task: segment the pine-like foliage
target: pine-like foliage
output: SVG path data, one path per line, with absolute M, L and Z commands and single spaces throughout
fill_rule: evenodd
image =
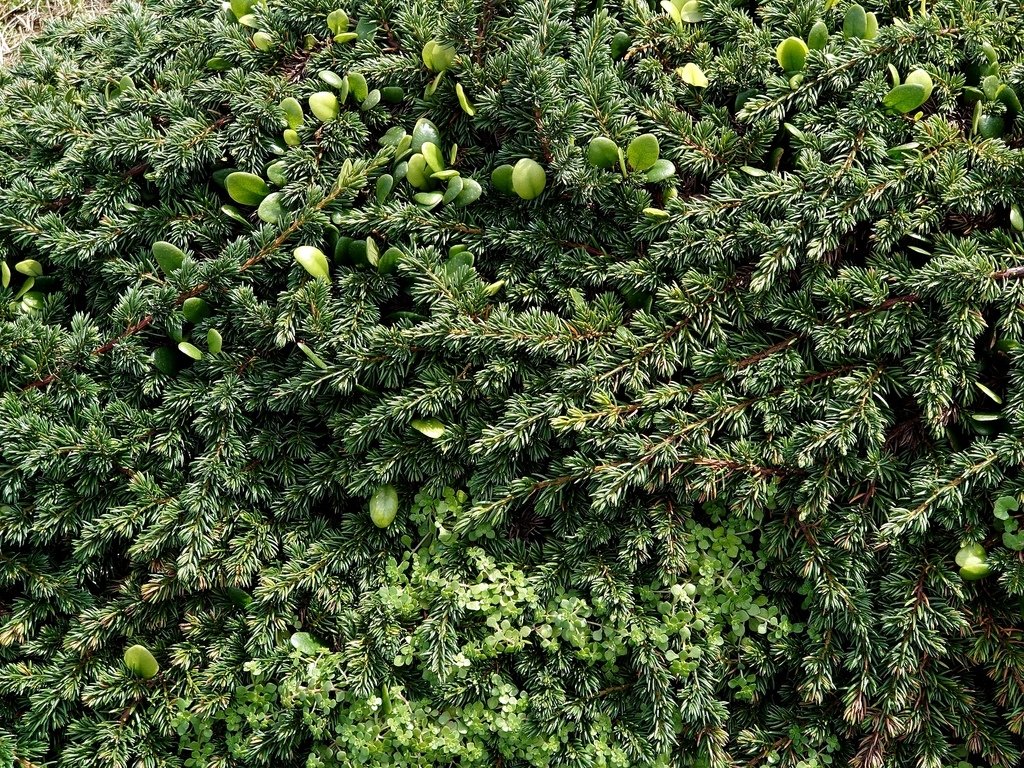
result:
M 1016 766 L 1024 746 L 1024 544 L 1018 507 L 1024 492 L 1024 220 L 1024 10 L 1016 0 L 885 1 L 865 10 L 844 0 L 614 0 L 409 0 L 231 0 L 121 0 L 103 18 L 53 27 L 0 79 L 0 763 L 21 768 L 163 766 L 787 766 Z

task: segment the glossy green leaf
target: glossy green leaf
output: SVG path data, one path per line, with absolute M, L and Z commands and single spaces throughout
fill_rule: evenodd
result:
M 223 338 L 219 331 L 213 328 L 210 328 L 207 333 L 207 345 L 209 353 L 213 354 L 217 354 L 221 352 L 223 344 Z
M 442 204 L 447 204 L 453 202 L 461 193 L 465 182 L 461 176 L 456 175 L 448 180 L 448 183 L 442 198 Z
M 422 146 L 426 142 L 430 142 L 438 146 L 442 145 L 439 131 L 434 123 L 425 118 L 419 118 L 413 127 L 411 149 L 414 152 L 419 152 Z
M 194 324 L 200 322 L 210 315 L 211 311 L 209 306 L 206 301 L 199 297 L 195 296 L 185 299 L 180 310 L 187 321 Z
M 911 112 L 921 106 L 926 100 L 926 89 L 918 84 L 909 84 L 905 83 L 891 89 L 883 100 L 884 106 L 904 114 Z
M 475 107 L 471 103 L 468 98 L 461 83 L 456 83 L 455 88 L 456 95 L 461 108 L 467 115 L 474 116 L 476 113 Z
M 389 174 L 384 174 L 377 179 L 375 190 L 375 196 L 378 203 L 383 204 L 388 198 L 394 186 L 395 180 L 393 176 Z
M 1010 214 L 1009 218 L 1011 226 L 1016 232 L 1024 232 L 1024 214 L 1019 204 L 1012 204 L 1010 208 Z
M 265 172 L 268 180 L 277 186 L 284 186 L 288 181 L 286 174 L 287 164 L 283 161 L 278 161 L 267 166 Z
M 406 180 L 414 187 L 420 190 L 425 190 L 431 186 L 428 164 L 424 155 L 419 153 L 412 155 L 409 159 L 405 175 Z
M 328 650 L 308 632 L 296 632 L 290 636 L 290 644 L 294 648 L 301 654 L 311 656 Z
M 432 418 L 414 419 L 411 423 L 412 427 L 429 438 L 434 439 L 440 438 L 445 432 L 445 427 L 443 423 L 436 419 Z
M 15 271 L 29 277 L 39 277 L 43 275 L 43 267 L 39 261 L 32 259 L 26 259 L 15 263 Z
M 194 360 L 200 360 L 203 356 L 201 350 L 193 344 L 187 341 L 183 341 L 178 344 L 178 349 L 181 353 Z
M 271 191 L 262 178 L 251 173 L 245 172 L 232 172 L 225 180 L 226 191 L 233 201 L 242 205 L 251 206 L 257 206 Z
M 402 251 L 395 247 L 390 247 L 382 253 L 378 259 L 377 267 L 379 274 L 387 274 L 393 272 L 404 255 Z
M 348 15 L 344 10 L 336 9 L 328 14 L 326 19 L 328 27 L 334 35 L 342 34 L 348 30 L 350 22 Z
M 254 47 L 263 52 L 269 51 L 274 45 L 274 40 L 273 36 L 266 32 L 261 30 L 253 34 L 252 41 Z
M 807 45 L 810 50 L 825 50 L 829 39 L 829 31 L 827 26 L 823 21 L 819 20 L 812 26 L 807 38 Z
M 618 160 L 618 149 L 615 143 L 611 139 L 601 136 L 597 136 L 590 141 L 587 151 L 587 159 L 589 164 L 595 167 L 607 169 L 614 167 Z
M 481 197 L 483 190 L 479 182 L 471 178 L 463 178 L 463 184 L 460 192 L 453 202 L 456 207 L 465 207 L 475 202 Z
M 624 57 L 631 45 L 631 38 L 625 31 L 619 31 L 613 36 L 610 47 L 610 51 L 613 59 L 620 59 Z
M 430 169 L 434 172 L 439 172 L 445 169 L 444 159 L 438 146 L 431 142 L 424 142 L 420 151 Z
M 257 216 L 264 222 L 278 225 L 287 214 L 281 202 L 283 196 L 281 192 L 273 192 L 266 197 L 259 205 L 257 211 Z
M 352 72 L 347 75 L 348 86 L 350 91 L 356 100 L 362 102 L 368 96 L 368 84 L 364 75 L 358 72 Z
M 329 264 L 326 255 L 318 248 L 306 245 L 297 247 L 292 254 L 294 258 L 312 277 L 326 280 L 330 280 L 330 275 Z
M 865 9 L 860 4 L 854 4 L 848 7 L 844 17 L 843 30 L 844 38 L 848 39 L 855 38 L 864 38 L 867 33 L 868 23 Z
M 378 487 L 369 499 L 369 511 L 372 522 L 379 528 L 387 528 L 394 520 L 398 511 L 399 501 L 396 488 L 391 484 Z
M 309 97 L 308 102 L 311 111 L 317 118 L 323 122 L 327 122 L 337 119 L 339 112 L 339 103 L 338 98 L 333 92 L 322 91 L 313 94 Z
M 537 162 L 529 158 L 521 158 L 514 167 L 512 174 L 512 189 L 520 197 L 525 200 L 532 200 L 539 196 L 543 191 L 546 185 L 546 174 L 544 168 Z
M 419 192 L 414 195 L 414 199 L 416 203 L 428 209 L 435 207 L 441 203 L 443 199 L 442 193 L 436 192 Z
M 646 173 L 647 181 L 653 183 L 657 183 L 662 182 L 672 177 L 675 173 L 676 169 L 673 163 L 666 159 L 659 159 L 654 164 Z
M 660 149 L 658 139 L 652 134 L 644 134 L 632 140 L 627 148 L 626 156 L 631 168 L 642 171 L 647 170 L 652 167 L 659 158 Z
M 141 645 L 133 645 L 125 651 L 123 659 L 126 666 L 133 674 L 144 679 L 150 679 L 156 676 L 159 672 L 159 664 L 150 651 L 145 647 Z
M 697 64 L 690 62 L 675 70 L 685 84 L 698 88 L 706 88 L 709 84 L 708 79 L 703 71 Z
M 808 46 L 802 39 L 795 37 L 789 37 L 781 42 L 776 49 L 776 58 L 783 70 L 788 73 L 800 71 L 804 69 L 808 52 Z

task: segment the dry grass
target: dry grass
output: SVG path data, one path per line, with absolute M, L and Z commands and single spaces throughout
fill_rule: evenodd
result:
M 18 47 L 26 38 L 37 32 L 48 19 L 76 15 L 97 13 L 110 4 L 111 0 L 0 0 L 0 66 L 10 63 L 15 55 Z

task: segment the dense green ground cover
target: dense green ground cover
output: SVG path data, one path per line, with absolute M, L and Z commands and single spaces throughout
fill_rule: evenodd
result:
M 410 1 L 118 2 L 98 19 L 60 22 L 0 74 L 0 763 L 30 766 L 792 766 L 1016 765 L 1024 745 L 1024 539 L 1019 530 L 1024 427 L 1023 359 L 1024 11 L 1016 1 L 950 0 L 912 6 L 806 0 L 585 3 L 566 0 Z

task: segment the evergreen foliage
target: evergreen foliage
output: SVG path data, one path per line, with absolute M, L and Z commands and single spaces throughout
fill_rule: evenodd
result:
M 1024 747 L 1024 535 L 1020 532 L 1024 433 L 1024 119 L 1024 9 L 1014 0 L 954 0 L 864 7 L 841 0 L 626 0 L 594 4 L 572 0 L 360 0 L 339 8 L 335 0 L 121 0 L 101 19 L 55 25 L 0 76 L 0 763 L 30 766 L 701 766 L 1015 766 Z

